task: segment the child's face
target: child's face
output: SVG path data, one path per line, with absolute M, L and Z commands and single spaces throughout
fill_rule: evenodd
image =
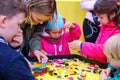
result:
M 62 29 L 52 29 L 49 31 L 49 35 L 53 38 L 59 38 L 62 34 Z
M 4 29 L 0 30 L 3 31 L 3 37 L 4 37 L 6 41 L 11 41 L 16 35 L 21 34 L 22 34 L 22 30 L 21 30 L 20 26 L 24 20 L 25 18 L 25 14 L 24 13 L 20 13 L 16 15 L 11 18 L 8 19 L 7 16 L 3 21 L 4 26 L 3 24 Z
M 37 24 L 40 23 L 38 24 L 43 24 L 43 22 L 45 22 L 49 20 L 52 16 L 53 15 L 46 16 L 46 15 L 34 12 L 31 12 L 31 16 L 33 23 Z
M 98 16 L 98 20 L 101 24 L 106 25 L 109 21 L 107 14 L 98 14 L 100 15 L 95 14 Z

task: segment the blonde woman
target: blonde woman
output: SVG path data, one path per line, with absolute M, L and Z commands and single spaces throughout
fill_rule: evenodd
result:
M 22 26 L 23 34 L 23 43 L 21 47 L 21 50 L 24 55 L 24 56 L 28 58 L 29 51 L 32 51 L 35 56 L 37 57 L 38 61 L 38 62 L 42 62 L 41 61 L 40 57 L 44 57 L 44 58 L 48 59 L 46 55 L 45 55 L 46 53 L 42 50 L 41 49 L 39 45 L 40 45 L 40 34 L 42 33 L 43 29 L 46 24 L 47 21 L 51 19 L 53 15 L 56 11 L 56 4 L 55 0 L 25 0 L 26 6 L 27 4 L 28 12 L 28 16 L 26 20 L 25 21 Z

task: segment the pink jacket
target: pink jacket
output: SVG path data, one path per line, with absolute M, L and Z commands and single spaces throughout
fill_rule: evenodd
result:
M 41 44 L 42 45 L 40 45 L 42 50 L 46 51 L 49 55 L 65 55 L 70 54 L 70 51 L 68 46 L 68 42 L 70 42 L 74 40 L 78 40 L 80 38 L 81 34 L 80 26 L 78 24 L 74 23 L 75 27 L 74 29 L 70 29 L 69 32 L 63 32 L 63 33 L 61 37 L 60 42 L 56 44 L 52 44 L 47 41 L 45 37 L 46 36 L 41 37 L 41 41 L 40 39 Z
M 81 49 L 82 47 L 81 51 L 82 55 L 87 56 L 92 59 L 103 63 L 107 63 L 106 57 L 103 52 L 103 45 L 108 38 L 115 34 L 120 33 L 120 28 L 116 28 L 113 22 L 111 22 L 105 26 L 101 25 L 100 26 L 100 32 L 98 37 L 95 43 L 85 42 L 84 41 L 82 45 Z M 112 42 L 111 44 L 113 44 Z

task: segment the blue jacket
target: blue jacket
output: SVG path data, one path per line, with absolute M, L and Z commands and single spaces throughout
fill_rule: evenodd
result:
M 114 76 L 115 77 L 110 79 L 112 80 L 120 80 L 120 68 L 118 68 L 115 73 Z
M 35 80 L 26 61 L 22 55 L 14 50 L 4 42 L 1 42 L 0 40 L 0 80 Z
M 120 80 L 120 68 L 119 68 L 115 71 L 114 76 L 115 77 L 109 78 L 104 79 L 106 80 Z M 108 64 L 109 69 L 110 67 L 114 72 L 115 69 L 112 65 Z

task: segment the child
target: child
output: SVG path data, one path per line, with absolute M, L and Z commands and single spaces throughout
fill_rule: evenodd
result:
M 69 44 L 70 47 L 74 49 L 79 49 L 81 54 L 82 55 L 94 60 L 101 62 L 106 64 L 107 62 L 106 57 L 103 52 L 103 45 L 108 38 L 115 34 L 120 33 L 120 9 L 118 5 L 117 6 L 117 1 L 115 0 L 97 0 L 94 6 L 94 10 L 97 16 L 98 16 L 98 20 L 100 21 L 100 30 L 99 35 L 95 43 L 88 42 L 74 41 Z
M 24 20 L 26 16 L 26 7 L 23 3 L 22 0 L 0 0 L 0 80 L 35 80 L 27 63 L 23 56 L 10 47 L 8 43 L 10 43 L 10 44 L 13 48 L 17 44 L 13 41 L 17 39 L 15 38 L 21 38 L 19 37 L 15 37 L 17 36 L 21 36 L 22 32 L 21 28 L 20 27 L 20 26 Z M 15 43 L 15 44 L 12 44 L 12 42 Z M 21 44 L 21 41 L 20 42 Z
M 70 22 L 65 23 L 65 25 L 63 24 L 63 20 L 61 15 L 58 13 L 56 17 L 56 15 L 54 15 L 54 19 L 57 19 L 55 23 L 54 24 L 50 21 L 48 22 L 45 28 L 45 29 L 42 34 L 41 38 L 40 42 L 41 40 L 41 46 L 40 44 L 42 51 L 43 49 L 46 53 L 47 52 L 48 55 L 66 55 L 70 54 L 70 51 L 68 46 L 68 42 L 70 42 L 74 40 L 78 40 L 79 39 L 81 34 L 80 27 L 80 26 L 75 23 L 68 23 Z M 69 29 L 69 32 L 67 32 L 63 29 L 67 29 L 65 28 Z
M 106 55 L 108 59 L 108 64 L 109 62 L 108 67 L 107 69 L 103 69 L 100 75 L 100 80 L 120 80 L 120 34 L 115 34 L 117 35 L 114 35 L 107 40 L 104 45 L 104 50 L 103 48 L 105 55 Z M 111 78 L 110 75 L 111 70 L 113 73 L 114 71 L 114 77 Z M 116 72 L 115 70 L 116 68 Z
M 97 0 L 81 0 L 80 3 L 81 8 L 85 10 L 87 10 L 85 18 L 83 22 L 83 32 L 85 40 L 85 41 L 90 42 L 96 43 L 95 42 L 98 36 L 100 29 L 98 26 L 99 25 L 99 21 L 96 19 L 98 19 L 96 15 L 93 10 L 94 6 L 94 5 Z
M 56 12 L 56 4 L 55 0 L 24 0 L 27 2 L 25 2 L 27 6 L 28 10 L 28 16 L 26 20 L 23 24 L 22 26 L 23 34 L 23 43 L 21 47 L 21 50 L 24 55 L 24 56 L 28 58 L 29 50 L 30 50 L 34 53 L 37 58 L 39 62 L 41 62 L 40 58 L 41 56 L 47 59 L 47 57 L 43 51 L 42 53 L 40 46 L 39 47 L 40 43 L 40 37 L 39 37 L 43 30 L 47 21 L 53 16 L 54 12 Z
M 22 31 L 21 31 L 13 37 L 9 43 L 10 47 L 14 49 L 15 51 L 20 52 L 19 47 L 22 43 L 23 39 Z M 29 62 L 29 60 L 25 57 L 24 57 L 28 64 L 31 70 L 32 69 L 35 67 Z M 21 53 L 20 53 L 21 55 L 23 54 Z

